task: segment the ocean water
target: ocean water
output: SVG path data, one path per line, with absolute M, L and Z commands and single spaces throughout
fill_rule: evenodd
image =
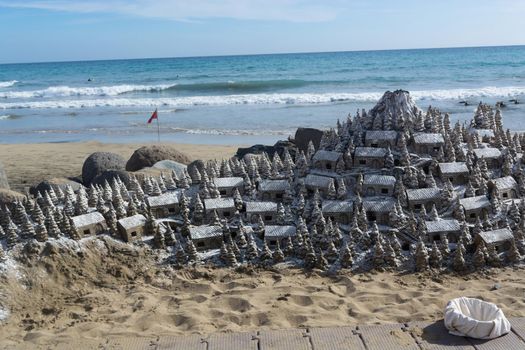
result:
M 158 109 L 162 141 L 187 143 L 236 144 L 271 143 L 293 134 L 298 126 L 324 128 L 333 127 L 336 121 L 361 108 L 370 109 L 386 90 L 404 89 L 409 91 L 423 110 L 431 104 L 451 114 L 451 120 L 469 120 L 477 102 L 505 101 L 507 105 L 503 110 L 505 126 L 515 130 L 525 130 L 525 46 L 499 47 L 375 51 L 180 58 L 47 63 L 0 65 L 0 143 L 59 142 L 94 140 L 105 142 L 138 142 L 157 141 L 157 125 L 147 126 L 146 122 L 153 110 Z M 510 99 L 519 99 L 524 104 L 511 104 Z M 465 106 L 459 101 L 468 101 L 471 105 Z

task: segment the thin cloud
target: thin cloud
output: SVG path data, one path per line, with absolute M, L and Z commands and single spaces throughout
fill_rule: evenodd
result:
M 0 1 L 0 7 L 40 9 L 44 10 L 79 13 L 108 13 L 182 21 L 203 19 L 224 18 L 243 20 L 277 21 L 296 22 L 320 22 L 334 20 L 341 9 L 332 2 L 330 6 L 309 0 L 225 0 L 221 1 L 215 0 L 153 0 L 105 1 L 97 0 L 75 1 L 52 0 L 34 1 Z

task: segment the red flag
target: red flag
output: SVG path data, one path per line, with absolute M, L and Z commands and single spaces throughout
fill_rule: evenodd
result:
M 154 119 L 158 119 L 158 114 L 157 109 L 156 109 L 151 116 L 147 122 L 149 125 Z

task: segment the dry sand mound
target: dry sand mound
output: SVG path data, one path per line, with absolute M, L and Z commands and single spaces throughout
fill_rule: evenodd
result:
M 525 316 L 523 278 L 525 274 L 523 268 L 494 270 L 483 275 L 459 276 L 403 275 L 385 273 L 327 276 L 316 272 L 310 273 L 284 266 L 268 271 L 244 268 L 237 271 L 203 266 L 196 269 L 177 270 L 164 262 L 168 253 L 153 251 L 147 246 L 130 246 L 106 237 L 83 239 L 80 244 L 67 240 L 55 241 L 50 244 L 35 244 L 30 247 L 31 253 L 9 252 L 10 270 L 2 272 L 3 299 L 0 305 L 11 314 L 0 331 L 3 346 L 18 345 L 23 347 L 46 346 L 81 339 L 99 339 L 103 337 L 152 336 L 173 334 L 210 333 L 218 331 L 245 331 L 266 328 L 276 329 L 309 326 L 331 326 L 354 325 L 358 323 L 378 323 L 405 322 L 411 320 L 434 320 L 440 318 L 446 300 L 463 295 L 482 298 L 500 305 L 508 316 Z M 18 256 L 22 261 L 14 262 L 13 255 Z M 497 282 L 502 288 L 492 290 Z

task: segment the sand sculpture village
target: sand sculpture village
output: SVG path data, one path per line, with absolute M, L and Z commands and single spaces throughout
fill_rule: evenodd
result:
M 277 264 L 289 264 L 307 269 L 333 270 L 348 269 L 359 271 L 374 269 L 413 271 L 449 269 L 460 272 L 519 263 L 525 255 L 524 225 L 525 221 L 525 167 L 523 155 L 525 136 L 503 129 L 501 111 L 480 103 L 470 122 L 451 124 L 449 116 L 433 108 L 421 111 L 405 91 L 386 92 L 374 108 L 357 112 L 324 133 L 317 148 L 311 140 L 305 148 L 283 149 L 273 154 L 251 154 L 220 161 L 196 162 L 191 166 L 165 171 L 160 177 L 132 175 L 125 181 L 118 176 L 108 177 L 104 182 L 86 187 L 53 187 L 0 208 L 0 236 L 6 243 L 0 251 L 1 260 L 17 245 L 51 244 L 62 239 L 80 240 L 99 235 L 109 235 L 130 244 L 149 245 L 168 254 L 164 262 L 179 267 L 202 264 L 233 267 L 245 265 L 268 267 Z

